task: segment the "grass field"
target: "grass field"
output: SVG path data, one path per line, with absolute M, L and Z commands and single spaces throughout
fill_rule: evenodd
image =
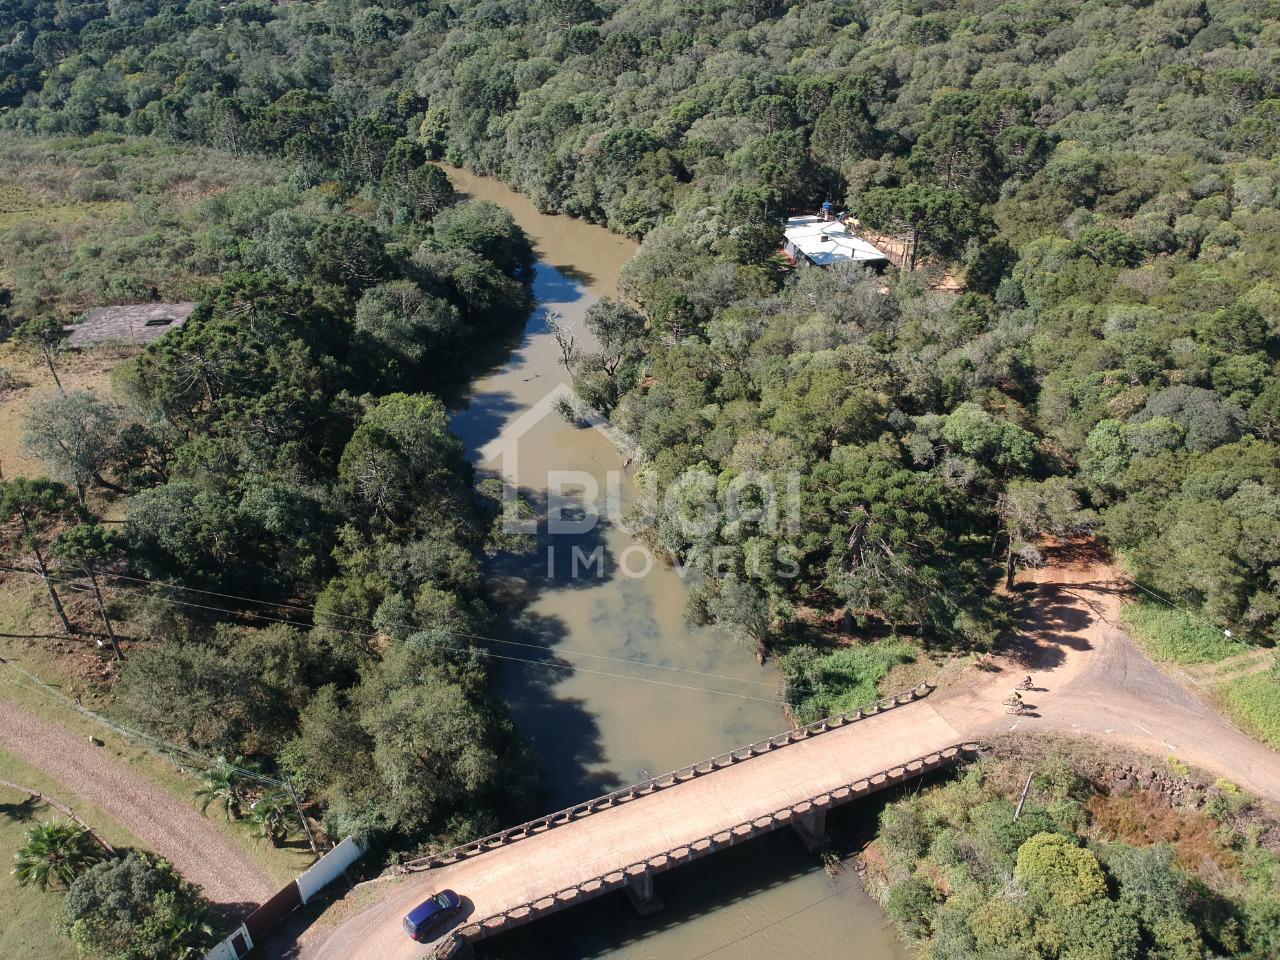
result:
M 1240 642 L 1176 609 L 1151 601 L 1137 600 L 1124 606 L 1123 619 L 1127 630 L 1154 660 L 1183 667 L 1184 676 L 1240 726 L 1256 738 L 1280 749 L 1280 683 L 1270 669 L 1272 655 L 1269 651 Z
M 1179 610 L 1151 601 L 1139 599 L 1125 605 L 1123 609 L 1124 624 L 1131 636 L 1140 643 L 1155 661 L 1189 665 L 1212 663 L 1248 651 L 1249 647 L 1202 622 L 1193 619 Z
M 208 197 L 241 187 L 252 189 L 276 183 L 279 173 L 269 161 L 239 158 L 196 147 L 109 135 L 47 139 L 9 133 L 0 138 L 0 285 L 12 287 L 19 318 L 50 313 L 69 322 L 92 306 L 148 300 L 154 294 L 165 300 L 189 299 L 216 280 L 222 264 L 202 211 Z
M 1280 750 L 1280 683 L 1269 671 L 1249 675 L 1221 684 L 1215 691 L 1230 714 L 1252 735 Z
M 55 930 L 54 924 L 62 905 L 63 891 L 22 888 L 15 883 L 8 868 L 16 851 L 24 844 L 26 830 L 42 822 L 65 820 L 63 813 L 8 788 L 0 787 L 0 857 L 6 866 L 0 879 L 0 903 L 4 904 L 4 915 L 0 927 L 0 957 L 11 958 L 39 957 L 44 960 L 75 960 L 75 952 L 69 940 Z M 137 839 L 80 797 L 13 756 L 0 750 L 0 779 L 31 788 L 66 805 L 115 847 L 142 847 Z

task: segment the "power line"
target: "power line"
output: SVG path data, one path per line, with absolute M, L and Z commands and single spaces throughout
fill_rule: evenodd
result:
M 628 658 L 623 658 L 541 644 L 482 635 L 450 629 L 453 636 L 493 643 L 552 652 L 559 656 L 575 656 L 640 667 L 706 677 L 712 679 L 770 687 L 776 686 L 773 682 L 726 675 Z M 284 609 L 293 609 L 309 614 L 312 618 L 310 624 L 284 619 L 279 621 L 309 627 L 315 623 L 314 608 L 290 603 L 263 600 L 121 574 L 102 572 L 100 576 L 164 589 L 177 590 Z M 357 621 L 376 626 L 400 627 L 411 630 L 417 629 L 415 625 L 398 621 L 380 620 L 356 615 L 332 613 L 324 616 Z M 42 576 L 39 572 L 20 568 L 0 567 L 0 569 L 35 576 Z M 368 638 L 376 636 L 376 632 L 358 633 L 338 627 L 330 628 Z M 200 609 L 228 612 L 224 608 L 189 604 Z M 84 586 L 78 582 L 49 576 L 56 581 Z M 244 615 L 259 617 L 266 616 L 243 610 Z
M 776 926 L 796 917 L 821 904 L 849 891 L 850 887 L 843 887 L 791 913 L 777 919 L 759 928 L 691 958 L 688 960 L 701 960 L 758 935 Z
M 789 706 L 783 699 L 748 695 L 731 691 L 623 674 L 496 653 L 470 645 L 450 644 L 451 649 L 496 659 L 537 666 L 547 669 L 557 669 L 730 697 L 750 701 Z M 236 612 L 221 607 L 164 597 L 156 596 L 157 601 L 168 604 L 209 611 L 226 615 Z M 77 580 L 51 575 L 43 576 L 37 571 L 1 566 L 0 570 L 82 587 L 87 586 Z M 275 617 L 251 611 L 243 611 L 243 615 L 259 620 L 309 629 L 313 624 L 281 617 Z M 328 627 L 338 632 L 367 640 L 373 639 L 378 634 L 337 627 Z M 555 649 L 533 644 L 527 644 L 533 647 L 557 654 Z M 656 666 L 637 661 L 618 660 L 638 666 Z M 451 634 L 462 637 L 475 636 L 451 630 Z M 699 675 L 714 677 L 718 675 L 687 671 Z
M 0 656 L 0 663 L 18 671 L 38 686 L 33 687 L 28 684 L 24 688 L 45 694 L 78 712 L 94 719 L 123 736 L 140 741 L 160 753 L 174 753 L 188 763 L 193 760 L 207 769 L 229 770 L 287 792 L 313 853 L 319 853 L 313 834 L 296 792 L 288 779 L 278 780 L 227 761 L 224 757 L 212 758 L 116 723 L 72 700 L 10 659 Z
M 1123 574 L 1117 573 L 1118 578 L 1132 585 L 1155 599 L 1193 619 L 1198 620 L 1211 628 L 1243 646 L 1253 647 L 1253 645 L 1236 637 L 1230 629 L 1219 626 L 1201 614 L 1178 604 L 1134 579 Z
M 204 768 L 222 768 L 229 769 L 248 777 L 283 788 L 285 783 L 219 758 L 213 758 L 115 722 L 69 698 L 39 677 L 31 673 L 9 658 L 0 656 L 0 663 L 21 674 L 29 681 L 13 680 L 20 687 L 45 696 L 55 703 L 95 720 L 123 737 L 141 742 L 161 751 L 176 754 Z
M 476 651 L 483 655 L 502 660 L 508 660 L 575 672 L 660 685 L 675 688 L 715 694 L 782 706 L 791 706 L 786 701 L 776 698 L 759 697 L 686 684 L 682 684 L 650 678 L 630 676 L 569 665 L 564 665 L 510 657 L 488 651 Z

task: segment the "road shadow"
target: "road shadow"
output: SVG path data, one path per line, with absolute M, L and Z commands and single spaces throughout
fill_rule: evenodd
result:
M 1094 645 L 1084 634 L 1099 620 L 1119 629 L 1104 613 L 1111 605 L 1103 599 L 1127 595 L 1128 589 L 1116 582 L 1098 579 L 1080 582 L 1019 584 L 1013 591 L 1016 627 L 1009 635 L 1003 646 L 1021 668 L 1031 671 L 1052 669 L 1064 663 L 1068 651 L 1084 652 L 1094 649 Z

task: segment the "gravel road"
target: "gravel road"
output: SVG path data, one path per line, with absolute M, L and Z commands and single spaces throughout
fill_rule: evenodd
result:
M 169 860 L 186 879 L 203 887 L 206 896 L 226 912 L 235 915 L 267 900 L 278 887 L 219 827 L 182 800 L 133 771 L 111 753 L 9 701 L 0 698 L 0 747 L 49 775 L 118 822 L 152 850 Z
M 1012 657 L 996 658 L 1003 668 L 996 676 L 974 672 L 953 689 L 940 691 L 930 702 L 959 730 L 972 737 L 1007 732 L 1059 731 L 1125 743 L 1159 757 L 1173 756 L 1224 777 L 1280 805 L 1280 754 L 1240 731 L 1228 719 L 1148 658 L 1123 628 L 1119 610 L 1132 591 L 1104 559 L 1074 543 L 1047 549 L 1047 564 L 1027 577 L 1034 585 L 1021 645 Z M 1029 671 L 1037 688 L 1024 696 L 1031 714 L 1022 718 L 1006 717 L 1001 701 L 1019 677 Z

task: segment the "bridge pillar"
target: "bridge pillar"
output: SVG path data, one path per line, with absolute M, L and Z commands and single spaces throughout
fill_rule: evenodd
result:
M 663 905 L 662 901 L 656 894 L 654 887 L 654 873 L 646 868 L 633 868 L 626 872 L 623 885 L 624 892 L 634 908 L 640 916 L 648 916 L 662 909 Z
M 829 843 L 825 825 L 826 817 L 826 807 L 814 804 L 808 811 L 795 814 L 791 821 L 791 826 L 807 849 L 812 852 L 825 848 Z

